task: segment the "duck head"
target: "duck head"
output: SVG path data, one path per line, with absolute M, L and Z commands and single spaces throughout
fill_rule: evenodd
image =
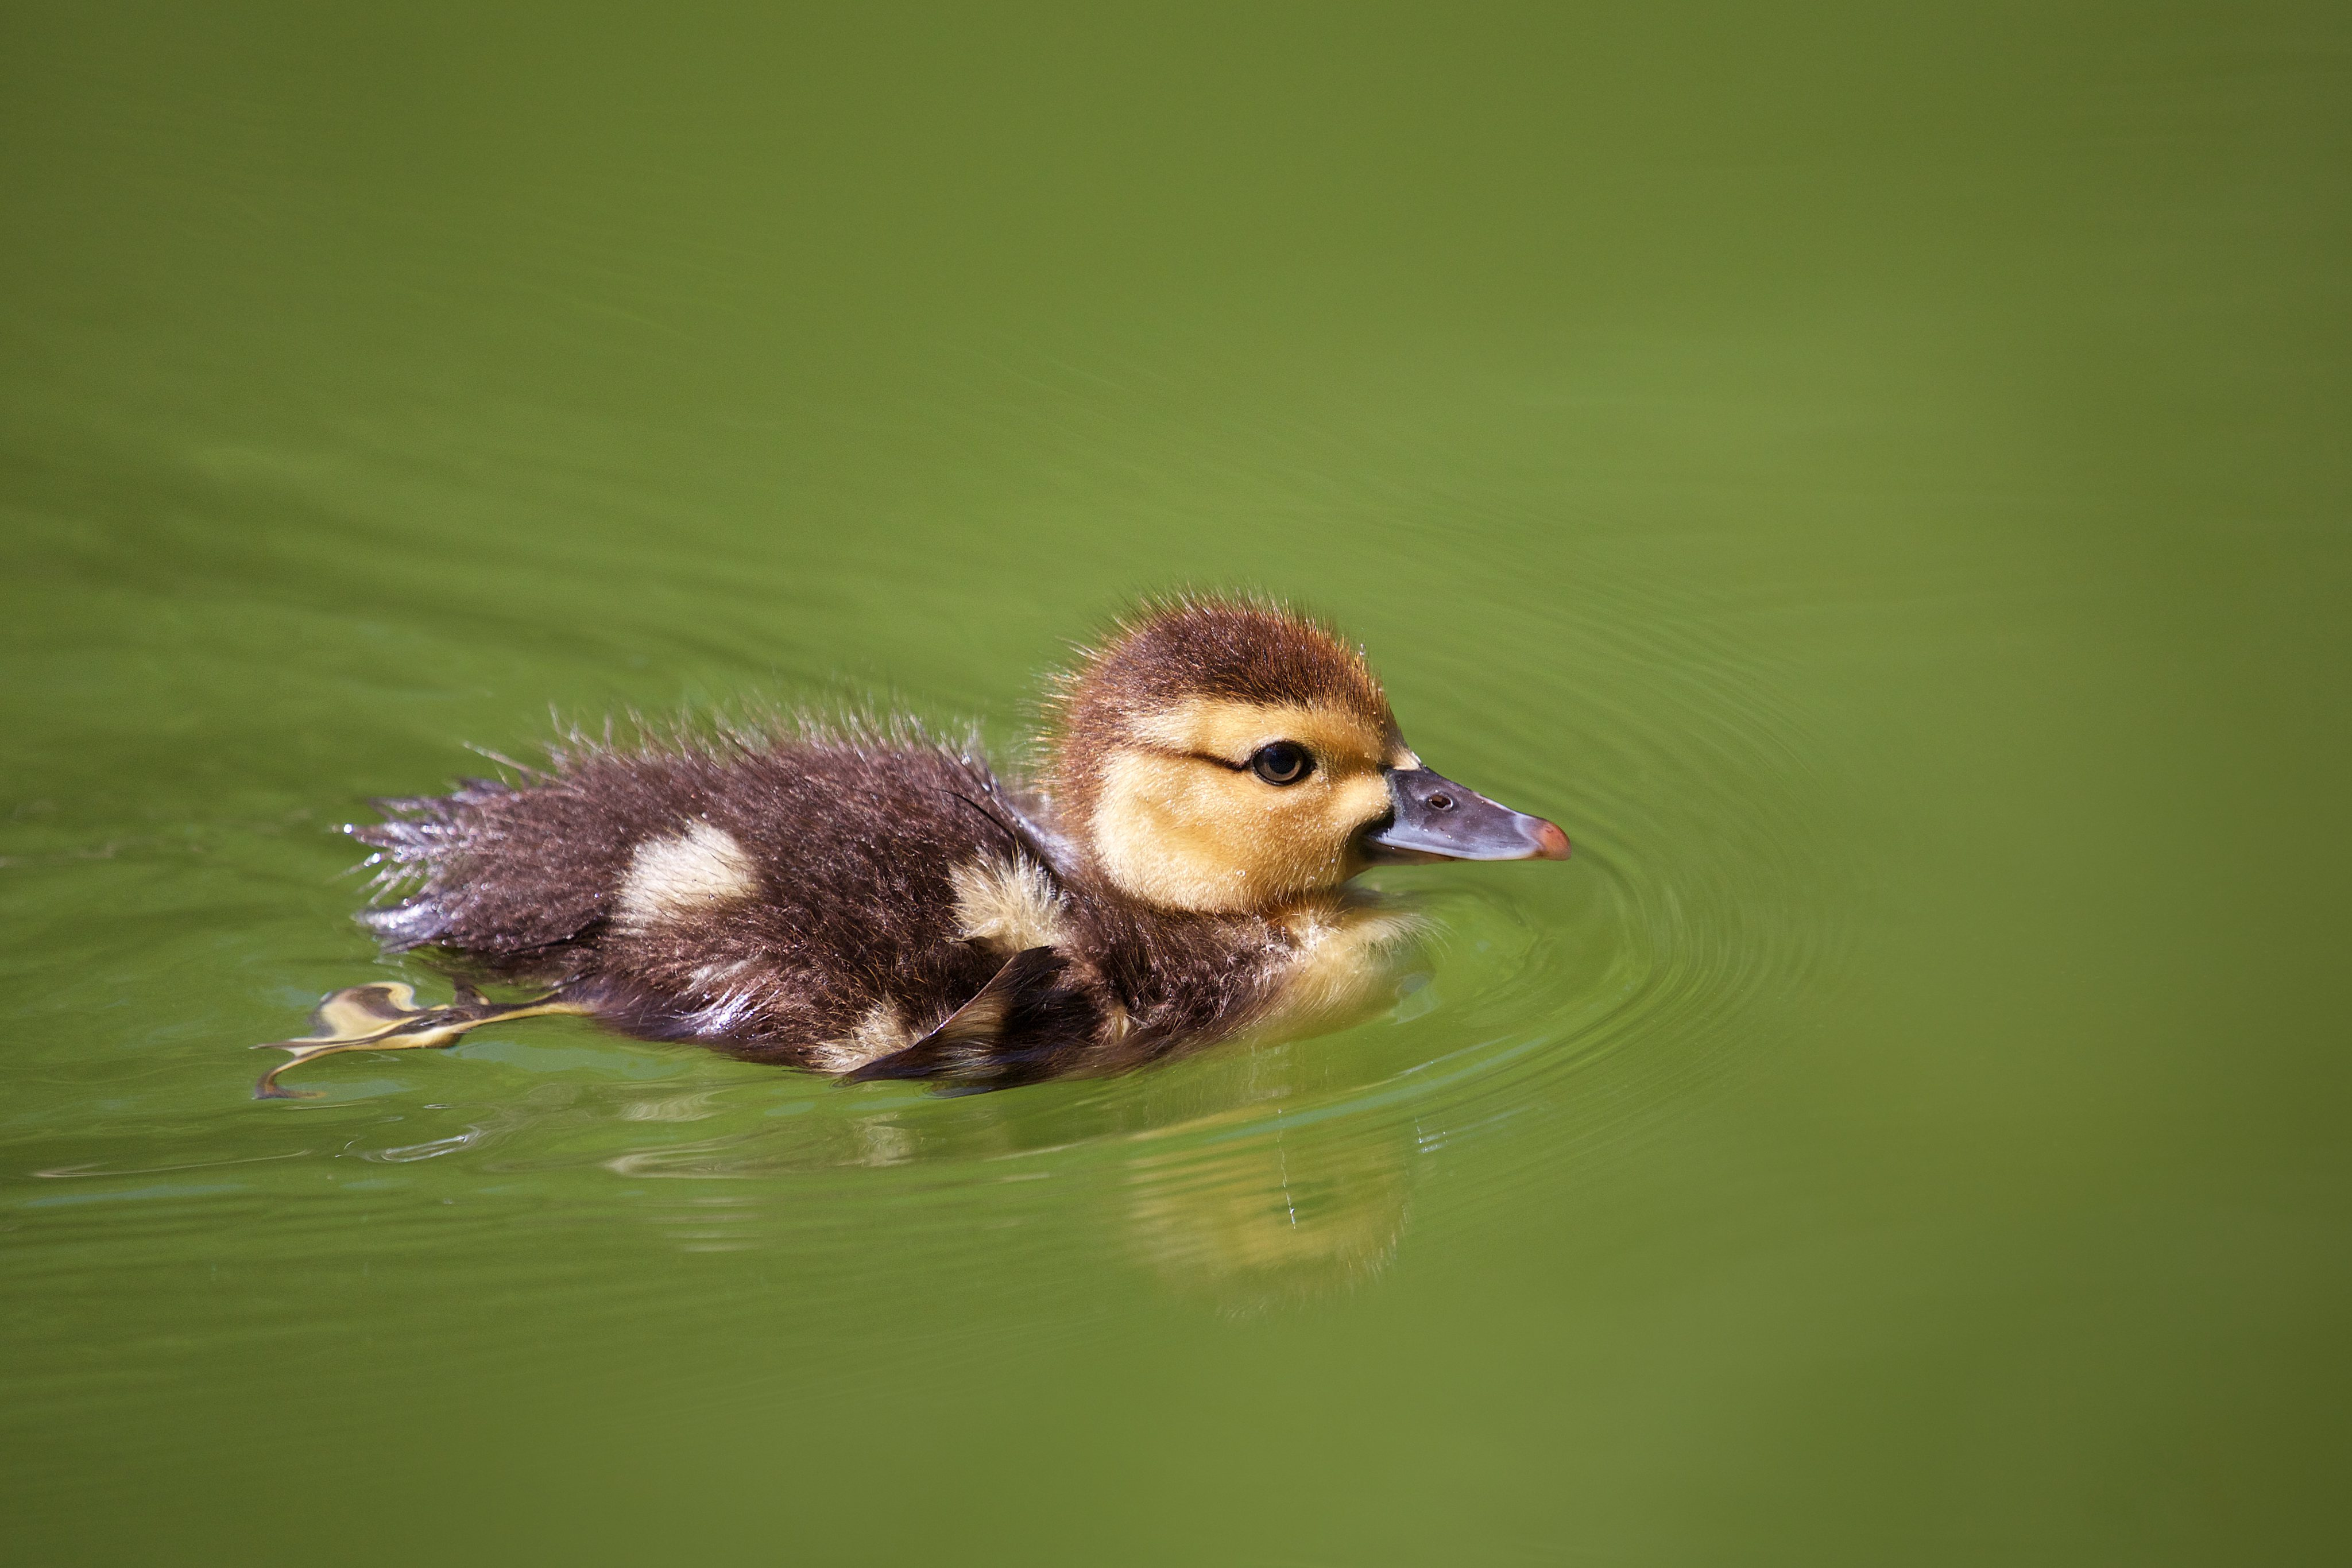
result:
M 1128 895 L 1164 908 L 1221 913 L 1265 912 L 1335 887 L 1378 862 L 1567 858 L 1570 841 L 1552 822 L 1509 810 L 1428 769 L 1404 742 L 1381 689 L 1360 652 L 1316 622 L 1269 603 L 1191 597 L 1149 609 L 1086 656 L 1055 695 L 1046 780 L 1064 830 L 1101 873 Z

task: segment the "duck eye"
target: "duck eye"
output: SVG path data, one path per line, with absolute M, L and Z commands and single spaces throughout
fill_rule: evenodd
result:
M 1313 758 L 1304 747 L 1287 741 L 1276 741 L 1263 747 L 1255 753 L 1250 761 L 1251 769 L 1264 781 L 1277 786 L 1285 786 L 1296 783 L 1307 777 L 1313 768 Z

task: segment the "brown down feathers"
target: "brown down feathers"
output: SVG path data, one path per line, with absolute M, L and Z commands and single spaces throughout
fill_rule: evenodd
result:
M 947 745 L 912 726 L 828 727 L 798 723 L 622 745 L 572 737 L 509 782 L 467 780 L 451 795 L 379 801 L 387 820 L 347 830 L 375 851 L 382 887 L 404 898 L 360 915 L 389 950 L 425 949 L 452 972 L 552 988 L 615 1028 L 650 1039 L 693 1039 L 748 1059 L 841 1070 L 840 1044 L 887 1019 L 908 1042 L 930 1033 L 1003 976 L 982 1008 L 993 1034 L 950 1051 L 941 1043 L 872 1061 L 861 1076 L 927 1076 L 986 1088 L 1074 1071 L 1111 1071 L 1234 1031 L 1259 1015 L 1295 946 L 1287 927 L 1256 915 L 1208 915 L 1158 909 L 1127 897 L 1090 872 L 1070 840 L 1091 800 L 1096 750 L 1127 716 L 1190 695 L 1341 705 L 1392 730 L 1385 698 L 1360 653 L 1315 624 L 1265 602 L 1185 598 L 1150 608 L 1078 664 L 1049 699 L 1045 776 L 1036 789 L 1003 783 L 971 745 Z M 620 922 L 614 902 L 639 846 L 699 822 L 731 837 L 747 860 L 753 892 L 646 930 Z M 954 867 L 1037 865 L 1061 901 L 1061 941 L 1024 959 L 960 934 Z

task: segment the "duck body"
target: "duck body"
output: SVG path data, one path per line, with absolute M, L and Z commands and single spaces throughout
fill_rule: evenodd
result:
M 352 826 L 394 901 L 359 915 L 389 950 L 425 949 L 459 976 L 552 988 L 529 1010 L 583 1012 L 625 1032 L 856 1079 L 923 1077 L 954 1089 L 997 1088 L 1073 1072 L 1113 1072 L 1252 1029 L 1307 1031 L 1358 1012 L 1384 988 L 1390 956 L 1413 937 L 1412 915 L 1346 883 L 1378 860 L 1564 858 L 1565 836 L 1429 772 L 1405 746 L 1361 655 L 1316 623 L 1255 601 L 1181 600 L 1130 622 L 1057 687 L 1040 778 L 1007 783 L 970 746 L 941 743 L 911 725 L 780 727 L 621 746 L 572 740 L 509 781 L 468 780 L 450 795 L 380 801 L 386 821 Z M 417 1013 L 373 999 L 361 1011 L 412 1021 L 373 1034 L 282 1042 L 298 1056 L 389 1043 L 442 1044 L 502 1011 L 463 983 L 457 1007 Z
M 549 986 L 625 1033 L 708 1043 L 745 1058 L 843 1074 L 932 1077 L 993 1087 L 1076 1071 L 1116 1071 L 1292 1010 L 1344 1011 L 1328 970 L 1307 964 L 1343 929 L 1360 945 L 1384 948 L 1409 936 L 1410 917 L 1365 899 L 1310 895 L 1266 915 L 1167 912 L 1099 886 L 1050 826 L 1041 800 L 1008 790 L 975 752 L 919 738 L 806 730 L 766 740 L 559 754 L 552 768 L 520 786 L 474 780 L 453 795 L 382 802 L 392 821 L 352 829 L 398 873 L 417 870 L 427 879 L 415 897 L 361 915 L 390 949 L 435 948 L 454 968 L 508 982 Z M 919 1056 L 894 1062 L 999 980 L 1003 1016 Z M 1349 966 L 1368 990 L 1377 971 Z

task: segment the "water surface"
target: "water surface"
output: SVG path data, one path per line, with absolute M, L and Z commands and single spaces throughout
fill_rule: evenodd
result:
M 2350 26 L 2319 5 L 1910 12 L 1771 12 L 811 15 L 714 10 L 655 25 L 566 7 L 329 19 L 306 9 L 16 8 L 0 27 L 0 1448 L 12 1556 L 26 1561 L 671 1559 L 839 1562 L 2320 1562 L 2337 1556 L 2351 1280 L 2341 1002 L 2352 726 Z M 606 714 L 878 701 L 1018 745 L 1039 674 L 1134 593 L 1191 583 L 1287 594 L 1361 636 L 1431 764 L 1570 831 L 1571 862 L 1381 872 L 1443 924 L 1396 1009 L 1336 1037 L 1215 1052 L 1139 1076 L 942 1101 L 907 1084 L 848 1089 L 556 1019 L 305 1070 L 320 1100 L 254 1103 L 255 1041 L 293 1033 L 322 991 L 393 974 L 347 917 L 365 891 L 336 825 Z

